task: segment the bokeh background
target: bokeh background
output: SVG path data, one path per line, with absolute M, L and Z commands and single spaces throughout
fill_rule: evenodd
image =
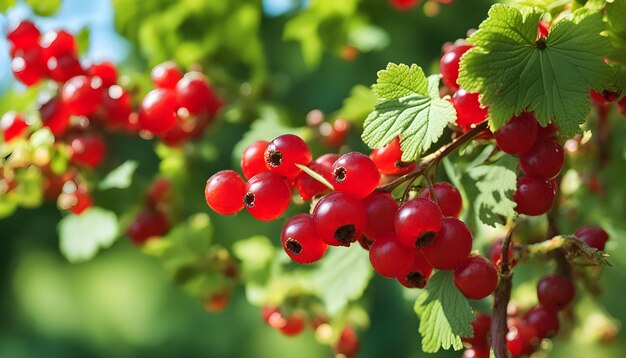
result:
M 246 302 L 241 288 L 224 311 L 212 314 L 170 282 L 160 263 L 145 255 L 123 237 L 88 263 L 70 264 L 59 252 L 56 225 L 62 216 L 54 205 L 48 203 L 38 209 L 19 209 L 13 216 L 0 220 L 0 357 L 275 357 L 332 357 L 331 349 L 316 342 L 310 330 L 295 338 L 286 338 L 263 324 L 258 309 Z M 236 0 L 61 0 L 60 9 L 45 16 L 35 15 L 30 4 L 19 0 L 1 16 L 2 25 L 22 17 L 32 19 L 44 30 L 60 28 L 76 33 L 88 28 L 86 59 L 114 61 L 129 73 L 148 73 L 152 65 L 172 56 L 186 67 L 200 58 L 209 61 L 208 74 L 223 84 L 240 82 L 273 89 L 269 99 L 284 106 L 294 127 L 304 125 L 306 112 L 316 108 L 329 113 L 338 110 L 354 85 L 370 85 L 387 62 L 416 63 L 428 69 L 437 63 L 443 43 L 465 37 L 468 30 L 478 26 L 492 2 L 483 0 L 459 0 L 450 6 L 442 6 L 435 16 L 427 16 L 420 7 L 408 12 L 397 12 L 384 0 L 367 0 L 359 5 L 368 22 L 383 30 L 378 51 L 364 52 L 349 62 L 332 51 L 324 52 L 317 66 L 309 66 L 297 42 L 283 40 L 283 30 L 290 19 L 306 6 L 306 2 L 289 0 L 240 1 Z M 626 336 L 620 332 L 612 335 L 626 319 L 625 294 L 626 260 L 619 260 L 626 252 L 620 241 L 623 227 L 611 226 L 615 218 L 625 219 L 623 179 L 613 178 L 621 188 L 602 210 L 602 199 L 580 196 L 590 209 L 586 214 L 605 223 L 613 238 L 608 248 L 614 267 L 606 270 L 601 282 L 605 290 L 599 301 L 582 297 L 576 320 L 580 327 L 573 331 L 566 327 L 547 354 L 552 357 L 623 357 L 626 352 Z M 423 357 L 412 302 L 395 282 L 376 277 L 366 293 L 372 325 L 361 334 L 361 357 Z M 249 127 L 249 122 L 225 121 L 212 130 L 210 159 L 194 170 L 195 182 L 189 189 L 190 212 L 206 211 L 215 225 L 215 237 L 226 245 L 256 233 L 276 238 L 282 223 L 259 224 L 247 216 L 219 217 L 203 206 L 203 183 L 213 172 L 233 166 L 232 149 Z M 149 141 L 120 138 L 115 147 L 140 162 L 139 174 L 149 178 L 159 163 Z M 220 27 L 203 20 L 202 9 L 220 3 L 250 3 L 250 12 L 235 19 L 231 27 Z M 232 43 L 222 54 L 205 54 L 203 50 L 210 47 L 208 34 L 225 40 L 240 28 L 245 33 L 246 29 L 258 29 L 258 41 Z M 538 264 L 519 272 L 515 282 L 527 280 L 516 293 L 520 301 L 532 300 L 534 281 L 549 268 Z M 21 90 L 11 77 L 7 42 L 0 38 L 0 92 Z M 622 166 L 625 157 L 622 146 L 615 146 L 615 154 Z M 349 139 L 354 147 L 364 149 L 356 133 Z M 564 220 L 562 226 L 570 231 L 580 223 Z M 461 352 L 443 352 L 435 356 L 458 357 Z M 6 98 L 0 98 L 1 108 L 7 108 Z

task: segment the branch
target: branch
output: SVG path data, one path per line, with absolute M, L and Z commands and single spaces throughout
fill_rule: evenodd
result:
M 571 263 L 579 265 L 585 265 L 590 263 L 595 265 L 612 266 L 606 258 L 607 256 L 604 252 L 590 247 L 583 241 L 572 235 L 558 235 L 549 240 L 544 241 L 536 244 L 526 245 L 517 245 L 516 248 L 519 252 L 520 260 L 550 257 L 554 253 L 559 252 Z M 584 260 L 582 263 L 580 259 Z
M 510 247 L 511 239 L 515 224 L 509 230 L 502 243 L 501 264 L 499 268 L 499 281 L 495 293 L 493 310 L 492 314 L 491 335 L 491 342 L 496 358 L 508 358 L 508 351 L 506 345 L 506 335 L 508 331 L 507 320 L 507 310 L 512 288 L 512 273 L 510 269 L 508 252 Z

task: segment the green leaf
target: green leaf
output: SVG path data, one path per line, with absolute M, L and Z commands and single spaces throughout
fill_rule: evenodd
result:
M 113 188 L 122 189 L 129 188 L 132 182 L 133 175 L 139 164 L 138 162 L 132 160 L 128 160 L 113 170 L 99 183 L 98 188 L 101 190 L 105 190 Z
M 332 315 L 340 311 L 351 301 L 360 298 L 363 294 L 369 283 L 373 274 L 367 251 L 360 249 L 360 247 L 352 247 L 348 249 L 332 247 L 330 248 L 318 267 L 311 274 L 311 278 L 310 282 L 316 287 L 316 291 L 320 294 L 328 313 Z
M 108 248 L 114 243 L 118 236 L 118 223 L 116 215 L 114 213 L 98 207 L 93 207 L 84 212 L 80 215 L 75 215 L 71 214 L 64 217 L 59 223 L 58 227 L 60 242 L 60 249 L 62 253 L 69 261 L 74 263 L 87 261 L 93 258 L 101 248 Z
M 474 201 L 474 208 L 479 220 L 487 225 L 495 227 L 497 223 L 504 224 L 507 220 L 515 215 L 515 209 L 516 203 L 511 199 L 516 189 L 516 183 L 517 177 L 515 172 L 503 166 L 497 165 L 481 165 L 469 169 L 468 174 L 474 181 L 479 192 Z
M 348 98 L 344 99 L 343 106 L 334 116 L 337 118 L 342 118 L 360 126 L 362 126 L 367 116 L 373 109 L 377 101 L 377 97 L 371 89 L 362 85 L 355 85 L 352 89 Z
M 266 267 L 273 258 L 276 250 L 269 239 L 263 236 L 256 236 L 243 240 L 239 240 L 233 244 L 233 254 L 245 265 L 249 267 L 260 268 Z
M 408 162 L 416 160 L 420 154 L 428 150 L 432 144 L 438 141 L 448 123 L 454 122 L 456 118 L 456 113 L 450 102 L 439 97 L 438 91 L 439 77 L 433 76 L 427 79 L 421 68 L 416 65 L 409 67 L 403 64 L 399 65 L 390 63 L 385 70 L 379 71 L 377 83 L 373 87 L 374 92 L 380 98 L 374 110 L 366 119 L 362 138 L 366 144 L 372 148 L 385 146 L 400 134 L 400 142 L 403 153 L 402 160 Z
M 4 12 L 15 5 L 16 1 L 17 0 L 3 0 L 1 1 L 0 2 L 0 12 Z
M 314 179 L 323 184 L 328 188 L 331 190 L 335 190 L 331 183 L 328 182 L 323 176 L 306 166 L 298 164 L 295 165 L 299 168 Z
M 422 336 L 422 348 L 424 352 L 431 353 L 439 352 L 440 348 L 459 350 L 463 348 L 461 337 L 473 337 L 473 330 L 470 324 L 475 318 L 468 301 L 455 286 L 452 280 L 453 271 L 437 271 L 431 278 L 423 293 L 417 298 L 414 308 L 420 320 L 419 332 Z
M 490 9 L 488 19 L 482 22 L 478 30 L 467 41 L 475 46 L 462 57 L 459 80 L 460 85 L 468 91 L 482 93 L 481 102 L 489 107 L 489 119 L 492 130 L 498 129 L 513 116 L 525 111 L 532 111 L 544 126 L 555 121 L 563 135 L 568 137 L 580 132 L 580 126 L 591 109 L 588 93 L 590 87 L 601 91 L 612 82 L 612 71 L 602 58 L 607 56 L 610 46 L 606 37 L 599 35 L 604 29 L 601 12 L 592 12 L 583 8 L 553 25 L 546 41 L 536 41 L 538 23 L 542 14 L 536 10 L 523 13 L 519 10 L 505 5 L 497 4 Z
M 61 3 L 61 0 L 26 0 L 27 4 L 31 7 L 34 13 L 40 16 L 50 16 L 56 13 L 60 7 Z
M 612 44 L 613 50 L 610 56 L 611 59 L 622 63 L 626 63 L 626 21 L 624 21 L 624 14 L 626 14 L 626 0 L 616 0 L 606 4 L 606 14 L 608 33 L 608 37 Z

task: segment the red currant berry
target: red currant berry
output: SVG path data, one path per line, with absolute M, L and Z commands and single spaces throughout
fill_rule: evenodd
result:
M 495 241 L 490 250 L 490 256 L 491 262 L 495 265 L 493 266 L 499 267 L 502 263 L 502 257 L 503 239 Z M 511 267 L 516 265 L 517 261 L 514 257 L 514 253 L 513 248 L 515 243 L 511 241 L 509 246 L 508 253 L 508 263 Z
M 285 134 L 276 138 L 269 143 L 264 154 L 264 158 L 267 166 L 271 171 L 279 175 L 294 179 L 301 171 L 295 164 L 306 165 L 311 161 L 311 154 L 308 145 L 298 136 L 291 134 Z
M 553 123 L 551 123 L 544 127 L 540 126 L 538 126 L 537 139 L 541 138 L 545 138 L 552 139 L 556 138 L 557 134 L 559 130 L 557 126 Z
M 539 125 L 533 114 L 525 112 L 518 116 L 514 116 L 511 120 L 495 132 L 496 143 L 500 149 L 506 153 L 514 155 L 522 154 L 530 150 L 537 138 L 537 134 Z
M 361 153 L 356 152 L 352 152 L 343 155 L 333 164 L 332 169 L 333 178 L 332 183 L 336 191 L 343 192 L 359 199 L 364 198 L 375 190 L 380 180 L 380 174 L 376 165 L 369 157 Z
M 175 126 L 177 119 L 177 113 L 178 107 L 174 91 L 166 89 L 157 88 L 151 91 L 144 97 L 139 114 L 139 124 L 142 129 L 147 130 L 155 134 L 161 134 L 167 132 Z
M 151 78 L 155 86 L 159 88 L 171 89 L 175 89 L 176 85 L 183 77 L 183 75 L 174 62 L 169 61 L 160 64 L 154 67 L 151 72 Z
M 498 275 L 496 270 L 492 263 L 482 256 L 469 256 L 462 264 L 455 269 L 454 274 L 454 284 L 467 298 L 477 300 L 483 299 L 495 291 L 498 281 Z
M 440 72 L 442 76 L 442 82 L 452 91 L 457 91 L 459 88 L 457 81 L 459 75 L 459 71 L 460 59 L 463 54 L 473 47 L 469 45 L 454 45 L 443 55 L 440 61 Z
M 315 262 L 321 259 L 325 253 L 328 246 L 318 237 L 313 218 L 310 214 L 298 214 L 287 221 L 283 227 L 281 235 L 281 242 L 284 249 L 288 256 L 293 260 L 301 264 L 307 264 Z
M 589 89 L 589 96 L 592 102 L 598 106 L 606 106 L 607 102 L 602 94 L 598 92 L 593 89 Z
M 381 174 L 390 175 L 400 175 L 405 174 L 414 170 L 417 165 L 413 162 L 408 163 L 402 161 L 401 158 L 403 153 L 400 147 L 400 140 L 398 136 L 387 145 L 385 147 L 374 149 L 370 155 L 371 159 L 376 165 Z
M 75 38 L 69 33 L 63 30 L 51 31 L 45 33 L 40 39 L 39 43 L 44 52 L 46 58 L 57 56 L 64 54 L 69 54 L 76 55 L 78 47 Z
M 567 277 L 559 275 L 551 275 L 545 277 L 540 280 L 537 286 L 537 295 L 539 303 L 545 308 L 556 312 L 568 306 L 574 299 L 576 289 L 572 281 L 567 278 Z
M 348 246 L 353 242 L 360 238 L 365 224 L 366 217 L 364 208 L 359 200 L 340 192 L 333 192 L 320 200 L 316 205 L 313 212 L 313 216 L 318 233 L 321 239 L 328 244 L 334 246 Z
M 490 351 L 489 347 L 485 346 L 474 346 L 476 347 L 466 348 L 463 353 L 462 358 L 489 358 L 490 356 Z
M 536 306 L 524 314 L 523 321 L 534 328 L 538 339 L 551 338 L 557 334 L 559 330 L 559 321 L 557 313 L 546 309 L 541 306 Z
M 176 83 L 176 98 L 179 106 L 185 108 L 193 115 L 199 115 L 203 113 L 207 110 L 207 104 L 210 103 L 214 95 L 212 88 L 211 88 L 207 79 L 204 75 L 198 72 L 189 72 L 180 80 Z
M 286 336 L 295 336 L 301 333 L 305 326 L 305 318 L 303 314 L 299 313 L 296 313 L 285 319 L 285 324 L 281 327 L 278 328 L 281 333 Z
M 30 21 L 22 21 L 10 24 L 9 25 L 6 30 L 7 38 L 13 46 L 13 48 L 20 49 L 32 47 L 37 45 L 40 35 L 40 33 L 36 26 Z
M 464 262 L 466 258 L 470 255 L 472 247 L 472 234 L 470 230 L 461 220 L 451 217 L 445 217 L 441 228 L 434 239 L 431 244 L 422 247 L 422 251 L 425 257 L 434 268 L 445 270 L 450 270 L 454 269 Z
M 130 95 L 121 87 L 117 85 L 113 85 L 104 91 L 102 96 L 101 103 L 102 108 L 106 116 L 107 123 L 113 126 L 122 127 L 129 127 L 129 118 L 132 112 L 132 105 Z
M 131 223 L 126 232 L 127 236 L 137 245 L 142 245 L 151 238 L 165 235 L 169 230 L 169 220 L 165 214 L 159 211 L 150 210 L 139 213 L 132 223 Z
M 441 230 L 443 223 L 443 216 L 439 207 L 433 202 L 427 199 L 417 198 L 404 203 L 399 209 L 396 214 L 394 222 L 396 233 L 400 242 L 409 248 L 422 247 L 432 244 L 437 234 Z
M 278 308 L 274 306 L 270 305 L 265 305 L 260 310 L 263 321 L 268 325 L 273 328 L 277 328 L 281 327 L 285 325 L 285 320 L 282 314 Z
M 167 201 L 171 191 L 172 184 L 168 179 L 162 178 L 158 178 L 153 181 L 150 187 L 146 199 L 146 206 L 151 207 L 157 207 L 159 204 Z
M 248 179 L 260 173 L 268 171 L 265 163 L 264 154 L 269 142 L 261 140 L 259 140 L 252 143 L 246 147 L 242 154 L 241 161 L 241 167 L 245 178 Z
M 364 233 L 369 239 L 374 240 L 384 237 L 395 235 L 394 222 L 395 216 L 399 206 L 397 202 L 390 193 L 382 191 L 375 191 L 363 199 L 361 200 L 366 213 L 366 224 L 364 229 Z
M 346 137 L 350 128 L 350 124 L 347 120 L 339 118 L 335 120 L 332 124 L 328 122 L 323 122 L 319 127 L 319 131 L 322 137 L 321 139 L 323 144 L 329 147 L 334 148 L 339 148 L 345 143 Z
M 212 312 L 218 312 L 224 310 L 228 304 L 230 300 L 230 293 L 228 290 L 226 290 L 212 294 L 204 303 L 203 301 L 203 306 L 207 311 Z
M 56 81 L 61 82 L 65 82 L 71 78 L 77 76 L 82 75 L 84 72 L 78 59 L 72 54 L 62 54 L 60 55 L 51 57 L 47 59 L 46 64 L 47 69 L 51 78 Z
M 243 203 L 250 214 L 257 219 L 263 221 L 269 221 L 274 220 L 281 216 L 287 209 L 291 200 L 291 189 L 287 182 L 277 174 L 270 172 L 265 172 L 256 175 L 249 180 L 245 188 L 245 193 L 243 197 Z
M 0 122 L 0 133 L 2 133 L 5 142 L 9 142 L 18 137 L 22 135 L 28 127 L 28 125 L 22 116 L 13 112 L 7 112 L 1 117 Z
M 379 238 L 371 245 L 369 251 L 369 256 L 371 264 L 375 271 L 384 277 L 393 278 L 398 277 L 405 273 L 411 265 L 413 261 L 413 249 L 407 248 L 398 242 L 395 236 Z
M 608 234 L 602 228 L 595 226 L 583 226 L 576 230 L 574 235 L 591 247 L 604 252 L 605 245 L 609 238 Z
M 533 326 L 527 324 L 521 320 L 514 319 L 509 322 L 509 330 L 506 336 L 506 344 L 507 348 L 514 358 L 523 355 L 529 355 L 535 352 L 539 343 L 536 332 Z
M 355 330 L 351 326 L 347 326 L 342 330 L 337 342 L 333 346 L 333 350 L 336 354 L 347 358 L 351 358 L 355 357 L 358 353 L 360 349 L 360 344 L 358 336 Z
M 517 213 L 533 216 L 541 215 L 549 211 L 553 204 L 555 196 L 555 191 L 550 182 L 544 179 L 528 176 L 522 176 L 517 179 L 517 189 L 514 195 L 514 199 L 517 204 L 516 209 Z
M 565 155 L 564 154 L 563 146 L 555 140 L 549 139 L 539 139 L 530 150 L 520 156 L 519 165 L 526 175 L 532 176 L 540 178 L 551 179 L 557 176 L 560 172 L 564 164 Z
M 295 178 L 295 185 L 299 193 L 303 200 L 310 200 L 315 196 L 329 190 L 329 188 L 303 171 Z M 333 163 L 339 158 L 339 155 L 333 154 L 326 154 L 321 157 L 310 163 L 309 163 L 308 167 L 312 170 L 321 175 L 329 182 L 332 180 L 331 168 Z
M 110 62 L 106 61 L 96 64 L 92 64 L 87 70 L 87 74 L 90 76 L 96 76 L 100 78 L 102 82 L 103 87 L 107 88 L 116 84 L 117 82 L 117 70 L 114 64 Z
M 78 190 L 72 194 L 73 198 L 73 204 L 69 207 L 69 211 L 76 215 L 80 215 L 93 205 L 92 196 L 85 190 Z
M 479 347 L 488 347 L 488 336 L 490 332 L 491 324 L 491 318 L 489 315 L 481 314 L 477 314 L 475 320 L 471 324 L 473 331 L 473 337 L 469 338 L 464 336 L 462 339 L 464 343 L 468 344 L 472 347 L 478 346 Z
M 71 140 L 70 145 L 71 157 L 74 162 L 92 167 L 98 166 L 104 157 L 106 149 L 104 143 L 100 137 L 95 134 L 84 134 Z
M 240 175 L 234 171 L 230 170 L 223 170 L 213 175 L 207 182 L 205 188 L 205 198 L 208 206 L 221 215 L 232 215 L 243 209 L 244 205 L 241 199 L 246 194 L 246 185 Z
M 98 77 L 89 77 L 80 75 L 72 78 L 63 86 L 62 93 L 62 100 L 72 115 L 79 115 L 88 116 L 94 113 L 97 109 L 100 103 L 102 96 L 102 80 Z
M 476 93 L 468 93 L 463 88 L 459 88 L 452 97 L 452 102 L 457 114 L 457 124 L 461 127 L 469 127 L 474 124 L 478 124 L 487 118 L 488 114 L 488 110 L 486 107 L 482 107 L 479 101 L 479 95 Z
M 433 268 L 423 255 L 422 251 L 419 249 L 413 249 L 413 258 L 412 263 L 407 270 L 397 277 L 398 281 L 404 286 L 408 288 L 422 288 L 426 286 L 433 270 Z
M 462 198 L 458 189 L 448 182 L 439 182 L 434 184 L 432 188 L 437 199 L 437 202 L 444 216 L 458 217 L 462 209 Z M 424 188 L 421 193 L 420 197 L 422 198 L 431 200 L 431 192 L 428 188 Z
M 626 117 L 626 94 L 621 100 L 617 102 L 617 106 L 620 111 L 621 115 Z
M 368 251 L 373 243 L 375 241 L 368 238 L 364 235 L 362 235 L 358 240 L 359 243 L 362 248 Z
M 57 137 L 64 133 L 69 124 L 70 114 L 59 98 L 55 97 L 42 105 L 39 109 L 42 121 L 44 126 L 49 128 L 53 135 Z
M 27 86 L 32 86 L 38 82 L 47 75 L 46 63 L 41 50 L 38 46 L 18 50 L 17 51 L 11 62 L 11 68 L 16 78 L 21 82 Z

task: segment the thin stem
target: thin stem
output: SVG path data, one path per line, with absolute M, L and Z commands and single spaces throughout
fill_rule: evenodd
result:
M 507 320 L 507 310 L 512 288 L 512 272 L 509 265 L 509 257 L 508 253 L 513 232 L 516 226 L 513 224 L 503 241 L 502 245 L 501 262 L 499 269 L 499 281 L 496 289 L 492 314 L 491 337 L 491 342 L 496 358 L 508 358 L 508 351 L 506 345 L 506 335 L 508 331 Z

